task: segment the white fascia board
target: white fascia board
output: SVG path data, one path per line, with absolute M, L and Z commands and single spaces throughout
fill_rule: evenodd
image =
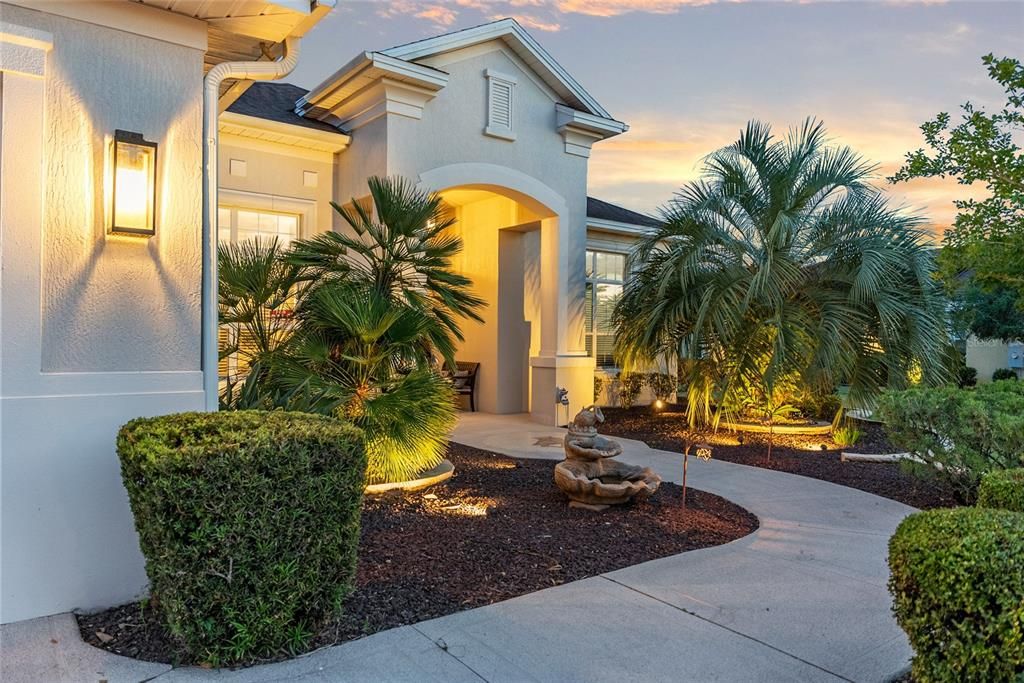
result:
M 438 69 L 410 62 L 378 52 L 364 52 L 348 63 L 329 78 L 298 100 L 295 111 L 302 116 L 314 108 L 333 109 L 337 103 L 330 103 L 327 107 L 322 104 L 329 97 L 351 83 L 355 78 L 364 77 L 368 82 L 386 77 L 433 91 L 439 91 L 448 84 L 448 74 Z M 354 90 L 352 94 L 366 86 L 362 85 Z M 341 99 L 348 97 L 344 94 Z
M 394 47 L 383 51 L 387 55 L 411 61 L 435 54 L 452 51 L 497 38 L 511 38 L 536 59 L 538 66 L 544 69 L 593 115 L 607 119 L 612 119 L 611 115 L 524 29 L 513 18 L 506 18 L 494 22 Z
M 308 0 L 268 0 L 267 4 L 280 7 L 287 10 L 309 14 L 312 9 L 312 3 Z M 334 0 L 329 0 L 329 4 L 334 7 Z
M 219 118 L 219 129 L 223 132 L 241 137 L 264 138 L 263 132 L 273 135 L 278 143 L 287 145 L 292 144 L 299 147 L 333 153 L 341 152 L 350 144 L 351 137 L 340 132 L 333 133 L 231 112 L 223 112 Z
M 597 230 L 602 232 L 606 232 L 636 236 L 643 236 L 652 233 L 654 229 L 653 227 L 640 225 L 589 217 L 587 217 L 586 222 L 587 228 Z
M 560 131 L 566 128 L 574 128 L 597 134 L 603 139 L 626 132 L 629 128 L 627 124 L 607 117 L 597 116 L 571 108 L 561 104 L 556 104 L 556 127 Z

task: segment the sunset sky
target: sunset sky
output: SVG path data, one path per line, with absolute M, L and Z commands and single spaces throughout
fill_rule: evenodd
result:
M 1002 91 L 988 79 L 979 58 L 987 52 L 1024 58 L 1024 2 L 716 2 L 709 0 L 516 0 L 495 3 L 483 0 L 368 2 L 339 1 L 337 9 L 304 40 L 301 63 L 289 80 L 309 89 L 363 50 L 376 50 L 507 16 L 515 17 L 612 115 L 632 126 L 626 134 L 595 145 L 590 164 L 589 191 L 594 196 L 652 214 L 682 184 L 699 176 L 701 157 L 733 140 L 749 118 L 769 121 L 780 134 L 810 115 L 824 120 L 835 142 L 850 145 L 879 166 L 879 184 L 898 167 L 905 153 L 923 145 L 918 126 L 939 111 L 955 112 L 965 99 L 991 108 L 1003 105 Z M 885 188 L 897 203 L 925 217 L 938 233 L 956 215 L 951 200 L 982 192 L 945 180 L 921 180 Z

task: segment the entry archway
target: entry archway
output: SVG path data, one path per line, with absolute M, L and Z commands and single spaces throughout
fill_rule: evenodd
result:
M 573 405 L 588 405 L 593 399 L 593 360 L 574 347 L 582 345 L 582 309 L 582 296 L 572 297 L 569 233 L 572 226 L 570 208 L 565 199 L 546 184 L 520 171 L 492 164 L 471 162 L 446 165 L 418 174 L 420 188 L 439 193 L 454 213 L 456 225 L 465 247 L 457 268 L 473 280 L 475 292 L 489 304 L 482 315 L 485 323 L 467 322 L 462 325 L 466 339 L 459 350 L 461 360 L 479 362 L 478 404 L 485 412 L 510 413 L 529 411 L 534 419 L 551 424 L 565 420 L 556 408 L 556 387 L 568 388 Z

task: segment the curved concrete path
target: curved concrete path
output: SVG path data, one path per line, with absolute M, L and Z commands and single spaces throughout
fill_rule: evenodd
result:
M 885 547 L 894 528 L 913 508 L 857 490 L 799 476 L 723 462 L 691 460 L 689 485 L 727 497 L 758 515 L 759 531 L 727 545 L 677 555 L 525 595 L 511 600 L 380 633 L 286 662 L 235 671 L 215 671 L 142 663 L 91 648 L 80 640 L 71 614 L 5 625 L 0 633 L 3 683 L 26 681 L 386 681 L 577 681 L 589 683 L 633 681 L 884 681 L 907 667 L 911 652 L 905 637 L 890 615 Z M 457 442 L 517 457 L 561 459 L 561 430 L 537 425 L 524 416 L 499 416 L 463 413 L 453 438 Z M 652 467 L 668 481 L 681 478 L 681 456 L 649 448 L 641 442 L 623 439 L 623 460 Z

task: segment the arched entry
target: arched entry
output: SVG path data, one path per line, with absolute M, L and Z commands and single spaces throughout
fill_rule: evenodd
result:
M 569 299 L 564 285 L 563 232 L 559 225 L 569 215 L 565 200 L 545 184 L 518 171 L 490 164 L 464 163 L 441 167 L 419 175 L 420 186 L 439 193 L 453 212 L 456 222 L 453 228 L 464 241 L 464 250 L 457 268 L 474 281 L 474 291 L 488 303 L 483 323 L 467 322 L 462 325 L 466 339 L 459 349 L 459 359 L 481 363 L 477 380 L 479 408 L 486 412 L 504 413 L 531 412 L 535 418 L 549 423 L 557 419 L 553 402 L 557 380 L 554 364 L 542 360 L 555 358 L 568 318 L 558 310 Z

